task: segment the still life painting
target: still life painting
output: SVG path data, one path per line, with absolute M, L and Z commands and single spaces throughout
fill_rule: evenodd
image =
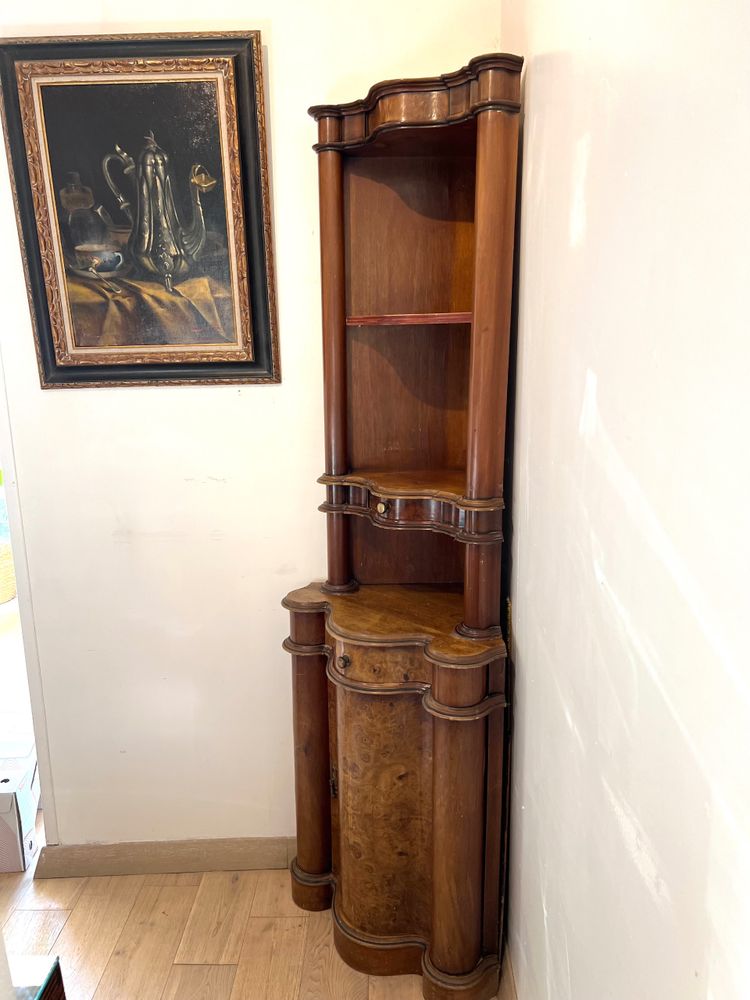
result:
M 7 41 L 1 44 L 4 117 L 43 386 L 155 382 L 279 381 L 260 37 L 258 32 L 192 36 L 115 36 L 103 38 Z

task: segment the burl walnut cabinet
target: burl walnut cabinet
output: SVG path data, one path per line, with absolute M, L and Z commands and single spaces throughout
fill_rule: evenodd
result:
M 498 990 L 505 877 L 508 735 L 505 647 L 501 627 L 501 543 L 521 58 L 490 54 L 442 78 L 379 83 L 363 101 L 310 109 L 318 124 L 326 439 L 325 474 L 329 577 L 286 596 L 292 631 L 285 644 L 293 663 L 297 828 L 297 855 L 291 867 L 294 900 L 309 911 L 331 907 L 336 947 L 347 963 L 370 975 L 421 973 L 427 1000 L 486 1000 Z

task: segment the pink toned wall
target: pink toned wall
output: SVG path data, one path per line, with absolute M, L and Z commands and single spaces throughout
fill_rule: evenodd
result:
M 750 188 L 747 167 L 750 156 L 750 7 L 732 0 L 708 7 L 696 1 L 503 0 L 503 45 L 527 55 L 514 519 L 514 609 L 517 688 L 511 895 L 511 947 L 520 1000 L 741 1000 L 750 996 L 750 662 L 747 647 L 750 481 L 748 450 L 750 362 Z

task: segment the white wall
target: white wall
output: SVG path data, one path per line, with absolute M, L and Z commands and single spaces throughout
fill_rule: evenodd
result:
M 0 178 L 0 333 L 40 661 L 37 718 L 45 701 L 59 839 L 64 843 L 201 837 L 290 835 L 293 831 L 290 659 L 279 647 L 288 627 L 279 601 L 288 590 L 324 574 L 324 526 L 316 477 L 323 468 L 317 189 L 314 122 L 305 115 L 309 103 L 355 99 L 379 79 L 450 71 L 500 43 L 496 0 L 474 0 L 466 4 L 382 1 L 376 6 L 332 0 L 311 3 L 300 0 L 216 1 L 207 18 L 204 0 L 157 5 L 150 0 L 83 0 L 73 5 L 37 0 L 33 4 L 3 5 L 0 35 L 129 31 L 260 28 L 268 51 L 269 113 L 283 383 L 280 387 L 248 386 L 40 391 L 5 165 Z
M 512 847 L 511 946 L 520 1000 L 742 1000 L 750 996 L 750 665 L 747 648 L 750 384 L 750 185 L 747 166 L 750 155 L 750 7 L 739 0 L 710 5 L 691 0 L 632 0 L 627 4 L 590 0 L 504 0 L 503 45 L 527 55 L 516 458 L 514 565 L 515 655 L 518 673 Z

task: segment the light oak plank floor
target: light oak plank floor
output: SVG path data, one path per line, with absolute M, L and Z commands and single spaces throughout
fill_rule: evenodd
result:
M 176 964 L 220 965 L 224 964 L 237 965 L 258 879 L 258 872 L 212 872 L 204 875 L 200 885 L 175 958 Z
M 161 1000 L 229 1000 L 236 973 L 236 966 L 219 966 L 173 965 Z
M 250 917 L 248 924 L 232 993 L 231 1000 L 244 1000 L 251 997 L 255 1000 L 285 1000 L 298 997 L 306 933 L 306 917 Z
M 364 976 L 347 967 L 333 947 L 330 914 L 303 912 L 292 903 L 286 872 L 266 871 L 174 875 L 122 876 L 32 881 L 32 871 L 19 875 L 0 875 L 0 923 L 8 951 L 23 955 L 59 954 L 69 1000 L 421 1000 L 421 979 L 415 976 L 385 978 Z M 497 1000 L 516 1000 L 511 977 L 507 968 Z
M 196 898 L 197 888 L 189 886 L 144 886 L 140 891 L 96 990 L 95 1000 L 129 1000 L 132 996 L 142 1000 L 159 1000 L 175 959 L 176 952 Z
M 73 1000 L 91 1000 L 110 961 L 143 885 L 143 876 L 90 877 L 52 949 L 60 957 L 66 991 L 72 994 Z

